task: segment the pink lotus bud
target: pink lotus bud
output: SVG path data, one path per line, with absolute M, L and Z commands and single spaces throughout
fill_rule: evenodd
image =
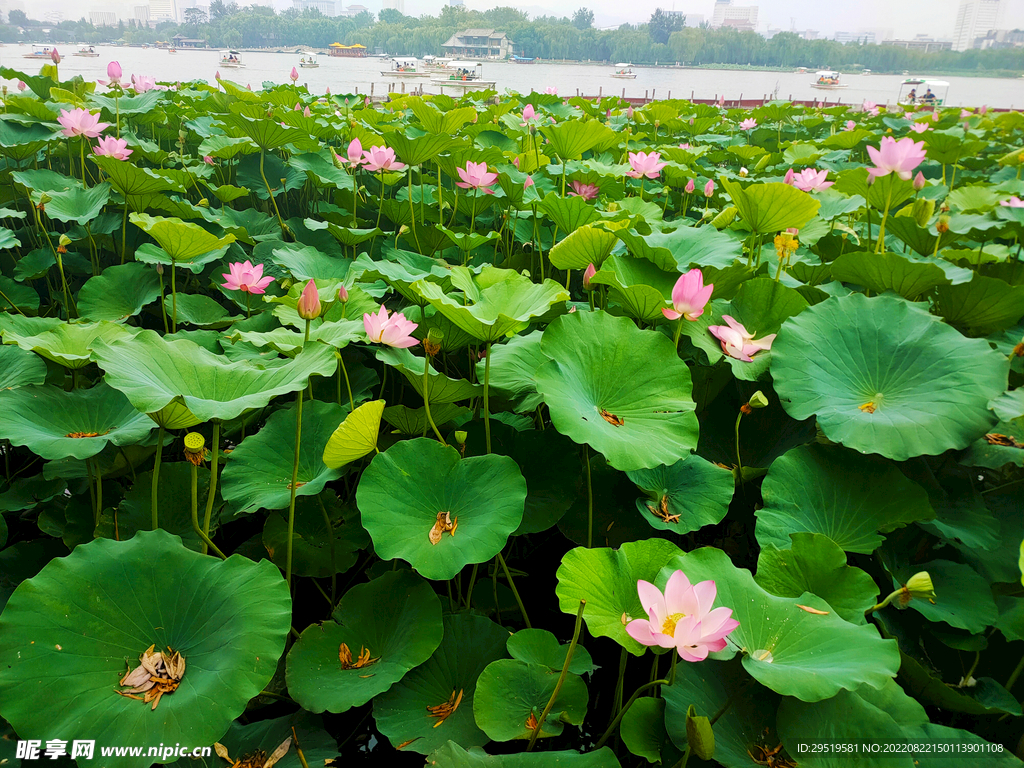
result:
M 524 182 L 524 190 L 534 185 L 534 182 L 531 176 L 527 175 L 527 176 Z
M 633 106 L 631 106 L 627 108 L 626 114 L 628 119 L 632 119 L 633 117 L 634 111 L 632 107 Z
M 54 47 L 50 53 L 50 57 L 54 64 L 59 64 L 61 60 L 61 57 L 56 47 Z
M 205 155 L 203 158 L 204 163 L 208 165 L 215 165 L 215 161 L 213 157 L 209 155 Z
M 107 71 L 107 75 L 111 82 L 112 83 L 119 83 L 122 73 L 122 69 L 118 61 L 112 61 L 108 63 Z
M 683 274 L 677 279 L 672 292 L 672 308 L 662 308 L 663 315 L 670 320 L 677 320 L 683 317 L 690 321 L 694 321 L 703 314 L 705 306 L 710 299 L 714 288 L 713 284 L 704 285 L 701 269 L 692 269 Z
M 713 181 L 709 179 L 704 188 L 704 192 L 705 196 L 709 198 L 713 195 L 715 189 L 715 185 Z
M 982 106 L 979 111 L 979 114 L 983 115 L 987 114 L 988 109 L 988 105 L 982 105 Z
M 594 264 L 590 263 L 584 272 L 583 277 L 583 283 L 584 289 L 589 291 L 591 288 L 591 279 L 596 273 L 596 269 Z
M 787 184 L 792 185 L 795 177 L 795 173 L 792 167 L 785 173 L 784 183 Z
M 221 79 L 221 75 L 218 69 L 215 74 L 215 79 L 219 81 Z
M 307 105 L 303 111 L 303 116 L 309 118 L 307 117 L 311 117 L 311 111 L 309 107 Z
M 317 319 L 321 312 L 321 304 L 314 280 L 310 279 L 303 290 L 298 300 L 297 309 L 300 318 L 307 320 Z
M 23 81 L 19 80 L 17 86 L 20 92 L 26 90 L 27 86 Z
M 293 106 L 293 111 L 301 111 L 301 104 L 297 101 L 294 107 Z
M 349 293 L 347 289 L 344 285 L 339 286 L 338 298 L 342 303 L 346 303 L 349 299 Z
M 329 87 L 327 87 L 326 90 L 326 96 L 329 97 L 330 97 L 331 93 L 331 91 Z
M 924 188 L 926 184 L 926 180 L 923 176 L 922 172 L 919 171 L 915 177 L 913 183 L 915 190 L 919 191 Z
M 520 165 L 520 161 L 518 156 L 517 156 L 512 159 L 512 161 L 514 166 L 518 169 L 519 169 Z
M 685 187 L 686 193 L 690 194 L 695 191 L 695 186 L 694 179 L 690 178 Z
M 786 232 L 791 235 L 796 236 L 799 234 L 799 229 L 794 227 L 786 228 Z
M 296 68 L 293 66 L 289 76 L 294 84 L 298 79 L 299 75 Z

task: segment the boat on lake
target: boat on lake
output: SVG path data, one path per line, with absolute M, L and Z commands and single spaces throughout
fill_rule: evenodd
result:
M 220 66 L 228 68 L 244 68 L 245 64 L 241 62 L 239 50 L 223 50 L 221 54 Z
M 77 51 L 72 55 L 78 57 L 99 57 L 100 55 L 93 46 L 83 46 Z
M 430 77 L 430 72 L 425 71 L 421 68 L 419 60 L 414 57 L 395 57 L 392 61 L 392 66 L 390 70 L 382 70 L 381 74 L 386 77 L 392 77 L 404 79 L 423 78 Z
M 619 79 L 634 79 L 638 76 L 632 71 L 632 65 L 629 63 L 618 63 L 615 65 L 616 69 L 611 75 L 611 77 Z
M 897 104 L 932 106 L 942 106 L 947 102 L 950 83 L 947 81 L 914 77 L 905 79 L 901 84 L 897 96 Z
M 317 60 L 317 57 L 315 53 L 308 53 L 300 59 L 299 66 L 301 68 L 317 68 L 320 66 Z
M 44 47 L 38 46 L 33 46 L 32 53 L 23 55 L 23 58 L 30 59 L 51 59 L 53 48 L 49 46 Z
M 510 60 L 512 63 L 521 64 L 532 64 L 537 60 L 533 57 L 522 57 L 513 55 Z
M 494 88 L 496 81 L 483 79 L 482 63 L 478 62 L 453 60 L 448 62 L 444 69 L 431 77 L 431 84 L 437 86 L 458 88 L 464 92 L 470 90 L 485 90 Z
M 846 88 L 847 84 L 841 82 L 841 73 L 837 71 L 827 70 L 823 70 L 816 73 L 816 80 L 811 83 L 811 87 L 823 90 L 836 90 Z

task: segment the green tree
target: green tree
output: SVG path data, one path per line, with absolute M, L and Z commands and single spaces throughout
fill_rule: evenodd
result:
M 200 25 L 206 24 L 208 20 L 206 12 L 199 8 L 193 7 L 184 9 L 183 14 L 183 20 L 186 25 L 194 28 L 197 32 Z
M 28 24 L 29 20 L 26 13 L 22 10 L 18 9 L 14 9 L 9 12 L 9 24 L 17 26 L 24 26 Z
M 572 25 L 579 30 L 585 30 L 591 28 L 593 23 L 594 17 L 593 11 L 588 8 L 580 8 L 572 15 Z
M 658 7 L 652 15 L 648 23 L 648 33 L 652 42 L 664 44 L 668 42 L 672 33 L 681 29 L 684 27 L 685 17 L 667 13 Z
M 226 7 L 223 0 L 212 0 L 209 6 L 209 20 L 213 22 L 217 21 L 226 15 Z
M 405 15 L 396 9 L 386 8 L 381 10 L 378 15 L 378 18 L 381 23 L 394 24 L 402 24 L 406 19 Z

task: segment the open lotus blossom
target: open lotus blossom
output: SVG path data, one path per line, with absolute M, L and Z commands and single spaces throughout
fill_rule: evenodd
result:
M 108 156 L 118 160 L 126 160 L 134 151 L 127 148 L 127 141 L 110 136 L 99 138 L 97 145 L 93 147 L 93 153 L 99 156 Z
M 61 109 L 58 121 L 63 127 L 62 133 L 67 137 L 82 136 L 89 138 L 96 138 L 100 136 L 103 130 L 111 124 L 99 122 L 99 114 L 95 115 L 84 109 L 78 108 L 70 111 Z
M 873 116 L 878 116 L 880 113 L 880 109 L 876 103 L 869 101 L 865 100 L 862 105 L 862 110 L 867 113 Z
M 522 117 L 524 121 L 519 124 L 522 126 L 527 126 L 530 120 L 533 120 L 536 116 L 535 110 L 532 104 L 529 104 L 524 108 Z
M 929 130 L 930 126 L 925 122 L 917 122 L 910 126 L 910 130 L 918 134 L 923 133 Z
M 370 341 L 384 344 L 388 346 L 399 348 L 408 348 L 420 343 L 410 334 L 419 326 L 405 318 L 404 314 L 396 312 L 390 315 L 385 306 L 382 304 L 377 314 L 364 313 L 363 318 L 365 331 Z
M 1000 205 L 1004 207 L 1017 208 L 1024 208 L 1024 200 L 1016 196 L 1014 196 L 1005 201 L 1000 201 Z
M 380 146 L 372 146 L 369 151 L 363 151 L 362 162 L 366 170 L 373 172 L 384 171 L 400 171 L 406 168 L 405 164 L 397 161 L 395 151 L 391 148 Z
M 229 273 L 221 273 L 226 282 L 221 285 L 228 290 L 239 290 L 245 293 L 256 294 L 263 294 L 267 286 L 275 280 L 270 276 L 263 277 L 263 264 L 254 265 L 247 259 L 245 262 L 234 262 L 229 264 Z
M 713 579 L 692 585 L 682 570 L 677 570 L 668 580 L 663 594 L 655 585 L 643 580 L 638 580 L 637 587 L 641 605 L 648 615 L 648 619 L 634 619 L 627 624 L 626 631 L 632 638 L 645 645 L 676 649 L 683 661 L 702 662 L 712 652 L 721 651 L 727 644 L 726 637 L 739 626 L 739 622 L 732 618 L 732 609 L 726 607 L 712 608 L 718 592 Z
M 683 273 L 677 280 L 672 291 L 672 309 L 662 308 L 663 315 L 670 320 L 677 320 L 682 317 L 690 321 L 694 321 L 703 314 L 706 305 L 710 298 L 714 288 L 713 284 L 704 285 L 702 271 L 696 268 Z
M 552 87 L 550 86 L 545 89 L 545 93 L 548 94 L 553 95 L 557 95 L 558 91 L 556 87 Z
M 760 339 L 754 339 L 743 325 L 730 316 L 722 315 L 727 326 L 710 326 L 709 331 L 720 341 L 723 352 L 729 356 L 745 362 L 752 362 L 753 355 L 762 350 L 769 350 L 777 334 L 771 334 Z
M 132 74 L 131 78 L 132 86 L 135 91 L 140 94 L 152 90 L 164 90 L 156 84 L 155 77 L 136 75 Z
M 296 68 L 293 66 L 289 75 L 289 76 L 294 84 L 298 79 L 299 75 Z
M 867 151 L 870 158 L 875 165 L 868 169 L 868 173 L 875 178 L 886 176 L 891 173 L 896 173 L 902 180 L 910 180 L 913 175 L 913 170 L 925 160 L 926 153 L 923 142 L 915 142 L 911 137 L 906 137 L 896 140 L 891 137 L 885 136 L 881 140 L 879 149 L 868 145 Z
M 297 312 L 300 318 L 307 320 L 317 319 L 320 315 L 322 307 L 316 285 L 314 280 L 310 279 L 306 284 L 298 299 L 297 306 Z
M 753 118 L 749 118 L 744 120 L 739 123 L 739 129 L 746 131 L 751 130 L 757 126 L 757 121 Z
M 715 189 L 715 185 L 713 180 L 709 179 L 704 187 L 704 196 L 710 198 L 714 193 Z
M 695 190 L 695 184 L 694 179 L 690 178 L 687 183 L 684 189 L 687 194 L 692 194 Z
M 854 131 L 856 128 L 856 122 L 852 120 L 848 120 L 845 125 L 844 130 L 847 131 Z
M 635 178 L 640 178 L 645 177 L 650 179 L 654 179 L 660 177 L 660 170 L 668 164 L 660 161 L 660 154 L 656 152 L 647 153 L 641 152 L 631 153 L 628 154 L 631 170 L 625 175 Z
M 466 189 L 479 189 L 483 188 L 485 192 L 492 193 L 491 188 L 498 179 L 498 174 L 493 172 L 488 172 L 486 163 L 474 163 L 471 161 L 467 161 L 465 168 L 460 167 L 456 169 L 462 181 L 455 183 L 458 187 Z
M 834 182 L 827 181 L 828 171 L 808 168 L 795 175 L 792 181 L 792 185 L 798 189 L 807 192 L 821 191 L 833 186 Z
M 592 200 L 597 198 L 600 192 L 599 186 L 593 184 L 589 184 L 579 181 L 574 181 L 571 184 L 572 190 L 568 192 L 569 196 L 579 196 L 586 200 Z

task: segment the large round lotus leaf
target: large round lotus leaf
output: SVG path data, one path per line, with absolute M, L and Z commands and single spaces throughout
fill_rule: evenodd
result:
M 426 662 L 410 672 L 389 690 L 374 699 L 374 718 L 378 728 L 394 746 L 405 744 L 404 750 L 427 754 L 451 740 L 467 748 L 485 745 L 490 739 L 477 725 L 473 715 L 473 704 L 477 680 L 484 668 L 493 661 L 504 657 L 509 632 L 485 617 L 470 613 L 444 615 L 444 637 L 434 654 Z M 444 718 L 432 715 L 428 708 L 455 702 L 459 705 Z
M 14 345 L 0 345 L 0 390 L 7 390 L 29 385 L 42 385 L 45 380 L 47 371 L 45 362 L 37 355 Z
M 737 660 L 723 663 L 709 660 L 701 663 L 677 663 L 674 684 L 661 688 L 665 703 L 665 726 L 669 736 L 678 749 L 685 749 L 687 744 L 686 713 L 691 704 L 696 708 L 698 715 L 711 718 L 724 709 L 713 729 L 715 740 L 714 760 L 727 768 L 753 768 L 756 764 L 747 750 L 756 744 L 772 749 L 780 743 L 774 732 L 775 715 L 781 697 L 751 680 Z
M 360 479 L 356 497 L 364 526 L 372 538 L 376 554 L 383 559 L 402 558 L 426 578 L 442 580 L 453 578 L 466 564 L 485 562 L 500 552 L 510 535 L 521 523 L 527 490 L 526 483 L 515 462 L 506 456 L 490 455 L 462 459 L 457 451 L 426 437 L 400 442 L 374 457 Z M 447 529 L 436 537 L 441 528 Z
M 998 611 L 989 582 L 968 565 L 944 560 L 936 560 L 902 567 L 894 573 L 894 588 L 898 589 L 916 573 L 927 572 L 931 578 L 935 592 L 934 602 L 917 599 L 911 600 L 910 606 L 930 621 L 943 622 L 972 633 L 980 633 L 998 621 Z
M 630 320 L 600 312 L 579 312 L 558 317 L 544 332 L 541 349 L 551 360 L 540 367 L 535 374 L 536 387 L 548 405 L 554 427 L 578 443 L 587 444 L 604 454 L 611 466 L 624 471 L 670 465 L 688 455 L 697 445 L 698 425 L 691 396 L 690 369 L 679 358 L 670 340 L 658 332 L 638 330 Z
M 565 554 L 556 574 L 558 582 L 555 590 L 559 600 L 559 607 L 563 612 L 576 615 L 580 600 L 587 600 L 583 615 L 590 633 L 596 637 L 610 637 L 635 656 L 643 655 L 647 649 L 627 634 L 623 618 L 636 618 L 645 616 L 637 590 L 637 580 L 654 581 L 663 566 L 681 552 L 675 544 L 661 539 L 648 539 L 624 544 L 620 549 L 578 547 Z
M 681 753 L 668 737 L 665 722 L 666 699 L 646 696 L 636 700 L 623 716 L 619 727 L 619 731 L 623 744 L 632 754 L 642 757 L 649 763 L 659 763 L 667 768 L 675 765 L 681 758 Z
M 314 765 L 321 766 L 338 756 L 337 741 L 323 729 L 321 718 L 301 711 L 295 714 L 243 725 L 238 721 L 233 722 L 227 733 L 217 741 L 225 750 L 232 763 L 239 761 L 262 752 L 264 760 L 269 759 L 286 740 L 292 740 L 283 756 L 273 764 L 274 768 L 303 768 Z M 230 768 L 223 758 L 214 753 L 208 756 L 197 758 L 182 758 L 171 764 L 171 768 Z M 302 751 L 305 764 L 300 759 L 296 745 Z M 264 762 L 257 762 L 255 766 L 263 766 Z
M 82 369 L 92 361 L 91 356 L 96 345 L 119 338 L 130 338 L 137 330 L 113 323 L 101 322 L 99 323 L 61 323 L 47 330 L 33 333 L 24 333 L 18 328 L 4 329 L 4 343 L 15 343 L 23 349 L 35 352 L 50 360 L 71 369 Z
M 39 575 L 19 585 L 0 618 L 0 709 L 22 738 L 70 740 L 88 738 L 107 745 L 213 744 L 271 679 L 289 631 L 292 604 L 283 578 L 270 562 L 255 563 L 237 554 L 224 561 L 186 550 L 178 538 L 162 531 L 142 532 L 124 543 L 99 538 L 46 565 Z M 163 695 L 156 707 L 117 694 L 118 683 L 128 668 L 137 668 L 140 655 L 154 644 L 158 650 L 174 649 L 187 665 L 177 690 Z M 104 765 L 136 768 L 138 758 L 110 758 Z
M 537 330 L 528 334 L 515 336 L 505 343 L 492 346 L 490 353 L 490 373 L 489 384 L 491 396 L 499 394 L 510 399 L 515 411 L 525 413 L 535 410 L 542 403 L 542 398 L 537 392 L 533 377 L 537 369 L 549 359 L 541 351 L 542 331 Z M 486 371 L 486 360 L 480 360 L 476 366 L 477 380 L 483 382 Z
M 274 412 L 259 432 L 246 438 L 230 454 L 222 474 L 221 494 L 238 512 L 249 513 L 264 509 L 281 509 L 289 506 L 295 447 L 296 415 L 295 406 Z M 345 409 L 338 404 L 313 400 L 303 406 L 298 472 L 295 492 L 297 496 L 314 496 L 322 490 L 326 483 L 340 476 L 340 470 L 327 469 L 322 460 L 323 449 L 336 424 L 344 418 Z
M 473 384 L 465 379 L 453 379 L 437 371 L 431 364 L 428 368 L 428 392 L 431 404 L 440 403 L 454 403 L 482 394 L 482 386 Z M 424 368 L 427 364 L 426 357 L 415 356 L 409 349 L 383 348 L 377 350 L 376 355 L 378 360 L 396 369 L 403 374 L 416 392 L 423 397 L 423 378 Z
M 773 346 L 772 375 L 784 409 L 798 421 L 814 415 L 828 438 L 864 453 L 878 453 L 896 460 L 968 446 L 996 423 L 987 403 L 1006 390 L 1008 372 L 1005 359 L 982 339 L 968 339 L 936 317 L 902 299 L 887 295 L 870 298 L 855 294 L 823 301 L 784 323 Z
M 474 716 L 479 727 L 494 741 L 509 741 L 515 739 L 530 739 L 534 729 L 528 721 L 538 719 L 553 695 L 561 673 L 544 665 L 528 663 L 514 659 L 493 661 L 479 676 L 473 706 Z M 540 730 L 539 738 L 561 735 L 565 723 L 580 726 L 586 715 L 589 695 L 583 679 L 578 675 L 568 673 L 549 713 Z
M 332 574 L 345 572 L 356 563 L 359 551 L 369 544 L 369 538 L 360 524 L 357 511 L 352 506 L 342 506 L 334 492 L 326 489 L 316 497 L 297 497 L 292 540 L 293 552 L 292 571 L 294 575 L 328 579 Z M 287 511 L 267 515 L 263 533 L 263 544 L 272 561 L 282 569 L 286 569 L 288 533 Z M 332 563 L 331 537 L 333 537 L 334 550 Z
M 764 507 L 757 511 L 756 537 L 761 546 L 789 547 L 790 534 L 802 532 L 819 533 L 829 537 L 845 551 L 870 554 L 881 545 L 883 538 L 878 532 L 888 532 L 918 520 L 930 519 L 935 516 L 925 490 L 905 477 L 892 463 L 875 456 L 864 456 L 840 447 L 809 445 L 790 450 L 772 464 L 762 485 Z
M 855 624 L 865 624 L 865 612 L 875 605 L 879 590 L 873 578 L 861 569 L 848 565 L 845 552 L 827 536 L 815 533 L 793 533 L 790 549 L 779 549 L 773 543 L 762 547 L 758 559 L 755 581 L 764 589 L 774 595 L 796 598 L 807 592 L 820 596 L 844 619 Z
M 728 637 L 729 644 L 721 654 L 743 653 L 743 667 L 761 684 L 779 693 L 808 701 L 818 701 L 833 696 L 841 689 L 852 690 L 864 685 L 879 687 L 896 675 L 901 661 L 896 640 L 882 640 L 874 625 L 856 626 L 841 619 L 826 602 L 808 592 L 797 599 L 772 596 L 757 585 L 749 572 L 735 567 L 723 550 L 705 547 L 674 558 L 662 571 L 655 583 L 663 589 L 672 573 L 681 568 L 692 583 L 712 579 L 718 588 L 715 606 L 729 607 L 740 624 Z
M 666 466 L 628 472 L 629 479 L 645 492 L 646 497 L 636 500 L 637 509 L 654 528 L 683 534 L 700 529 L 704 526 L 717 524 L 726 516 L 735 486 L 735 481 L 731 471 L 696 456 Z
M 77 305 L 81 317 L 96 321 L 107 321 L 122 322 L 140 312 L 142 308 L 160 296 L 159 276 L 154 269 L 138 262 L 112 266 L 99 275 L 89 278 L 80 290 Z
M 440 644 L 443 632 L 440 601 L 428 583 L 411 572 L 402 570 L 387 572 L 368 583 L 355 586 L 348 591 L 332 614 L 332 620 L 307 628 L 288 653 L 286 677 L 289 693 L 303 708 L 316 713 L 327 711 L 339 713 L 364 704 L 396 683 L 411 669 L 425 662 Z M 348 654 L 341 648 L 347 646 Z
M 428 760 L 432 768 L 621 768 L 613 750 L 608 747 L 582 754 L 574 751 L 561 751 L 508 754 L 504 755 L 488 755 L 478 750 L 467 751 L 452 740 L 429 755 Z
M 337 369 L 337 363 L 333 349 L 323 344 L 310 345 L 289 362 L 278 367 L 264 368 L 248 362 L 233 363 L 186 340 L 166 341 L 153 331 L 144 331 L 133 339 L 118 340 L 108 344 L 97 345 L 93 354 L 106 375 L 104 381 L 123 392 L 137 409 L 146 413 L 156 413 L 178 398 L 200 422 L 212 419 L 231 420 L 247 409 L 265 407 L 274 397 L 304 388 L 311 375 L 329 376 Z
M 560 644 L 554 634 L 546 630 L 537 628 L 529 628 L 518 631 L 508 639 L 507 645 L 509 653 L 515 659 L 533 664 L 541 664 L 559 672 L 564 665 L 569 646 L 568 643 Z M 582 645 L 577 644 L 568 668 L 569 672 L 580 675 L 592 673 L 596 668 L 589 653 Z
M 108 443 L 120 446 L 133 444 L 145 438 L 155 425 L 150 419 L 136 410 L 121 393 L 101 382 L 90 389 L 66 391 L 50 385 L 26 387 L 0 392 L 0 437 L 8 440 L 14 445 L 27 447 L 42 458 L 52 460 L 65 458 L 86 459 L 98 454 Z
M 379 433 L 380 423 L 385 404 L 384 400 L 375 400 L 361 405 L 346 416 L 341 408 L 329 421 L 328 428 L 334 423 L 340 421 L 337 427 L 326 436 L 321 453 L 321 460 L 323 464 L 335 470 L 364 456 L 376 449 Z

